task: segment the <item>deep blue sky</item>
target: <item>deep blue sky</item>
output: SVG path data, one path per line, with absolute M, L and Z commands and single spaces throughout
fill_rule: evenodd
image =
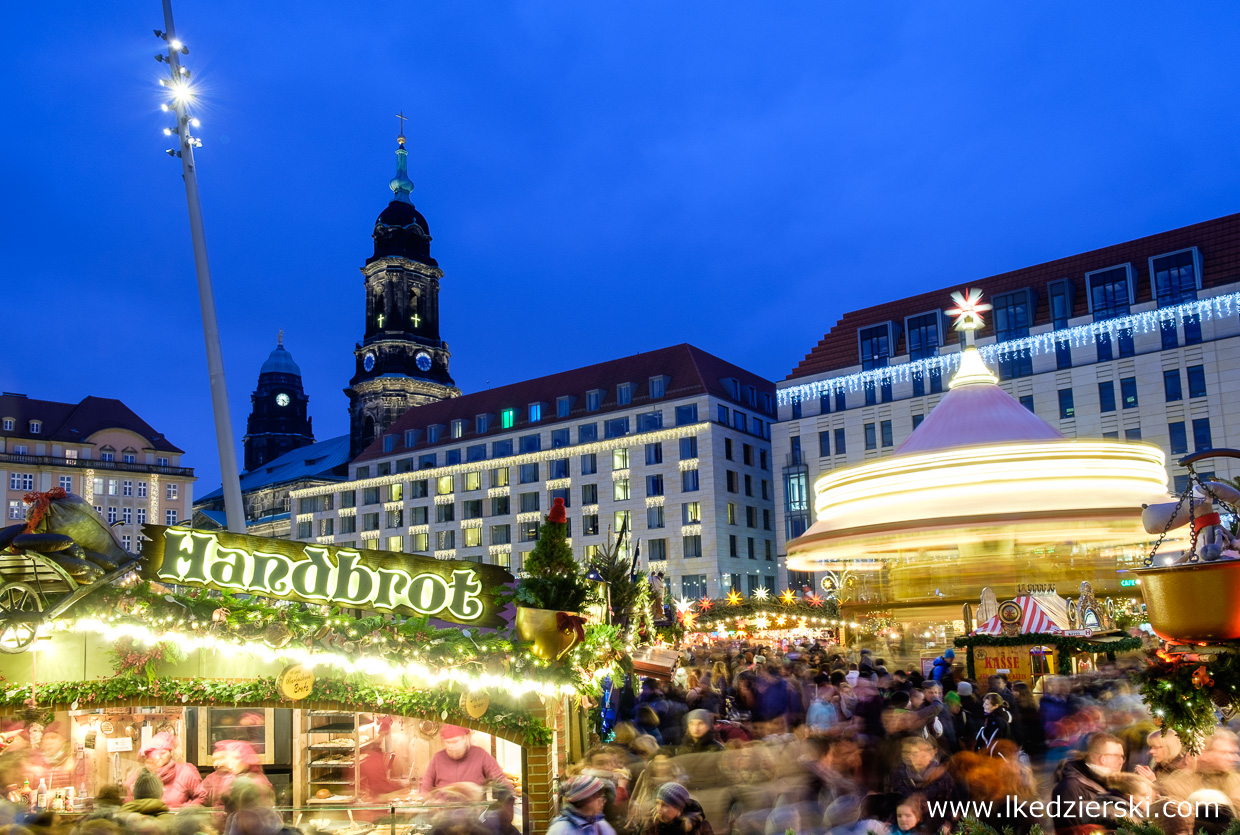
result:
M 408 114 L 414 203 L 427 216 L 442 269 L 442 319 L 457 382 L 466 392 L 686 340 L 774 379 L 781 379 L 846 310 L 1239 211 L 1240 7 L 1233 3 L 590 3 L 296 3 L 177 0 L 178 29 L 202 92 L 200 178 L 238 444 L 255 379 L 280 327 L 303 372 L 319 439 L 344 432 L 353 343 L 362 335 L 362 276 L 374 219 L 388 201 L 398 109 Z M 120 397 L 188 453 L 202 493 L 218 485 L 218 469 L 180 166 L 165 155 L 154 28 L 164 28 L 159 2 L 99 3 L 71 2 L 8 8 L 0 46 L 0 265 L 5 303 L 0 388 L 72 402 L 88 394 Z

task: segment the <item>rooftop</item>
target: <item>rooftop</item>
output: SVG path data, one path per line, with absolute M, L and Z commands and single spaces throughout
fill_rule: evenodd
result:
M 241 489 L 243 493 L 275 485 L 291 483 L 310 478 L 325 480 L 344 480 L 349 450 L 349 435 L 342 435 L 293 450 L 251 471 L 240 474 Z M 195 505 L 222 498 L 222 487 L 195 499 Z
M 88 438 L 100 431 L 111 429 L 122 429 L 130 431 L 144 438 L 150 451 L 178 453 L 184 452 L 143 420 L 119 399 L 88 396 L 76 404 L 28 398 L 25 394 L 6 393 L 0 395 L 0 418 L 14 418 L 13 430 L 0 430 L 0 436 L 36 441 L 86 444 Z M 39 432 L 30 432 L 31 421 L 39 423 Z

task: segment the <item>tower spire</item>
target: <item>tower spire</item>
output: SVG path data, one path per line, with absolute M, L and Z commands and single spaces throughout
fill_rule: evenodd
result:
M 397 138 L 398 143 L 397 156 L 397 174 L 389 181 L 389 187 L 394 193 L 394 200 L 406 203 L 412 203 L 409 196 L 414 186 L 407 173 L 407 151 L 405 147 L 406 138 L 403 132 L 403 122 L 407 120 L 402 111 L 398 116 L 401 126 L 401 131 Z

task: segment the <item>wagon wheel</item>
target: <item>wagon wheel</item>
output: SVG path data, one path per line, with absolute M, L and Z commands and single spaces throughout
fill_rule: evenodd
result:
M 34 588 L 24 583 L 10 583 L 0 587 L 0 652 L 10 654 L 20 653 L 35 640 L 39 626 L 42 621 L 42 602 Z

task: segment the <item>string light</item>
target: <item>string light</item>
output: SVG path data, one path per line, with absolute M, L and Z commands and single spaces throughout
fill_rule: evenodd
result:
M 1126 332 L 1147 334 L 1161 329 L 1164 322 L 1182 324 L 1185 318 L 1205 320 L 1229 316 L 1240 309 L 1240 292 L 1187 302 L 1177 305 L 982 346 L 977 349 L 984 360 L 991 362 L 1012 357 L 1029 357 L 1053 352 L 1058 344 L 1077 348 L 1096 343 L 1099 337 L 1104 335 L 1113 341 L 1121 334 Z M 781 406 L 847 391 L 854 392 L 870 387 L 896 382 L 910 382 L 913 378 L 938 372 L 945 375 L 959 364 L 962 354 L 957 352 L 816 381 L 778 390 L 778 402 Z

